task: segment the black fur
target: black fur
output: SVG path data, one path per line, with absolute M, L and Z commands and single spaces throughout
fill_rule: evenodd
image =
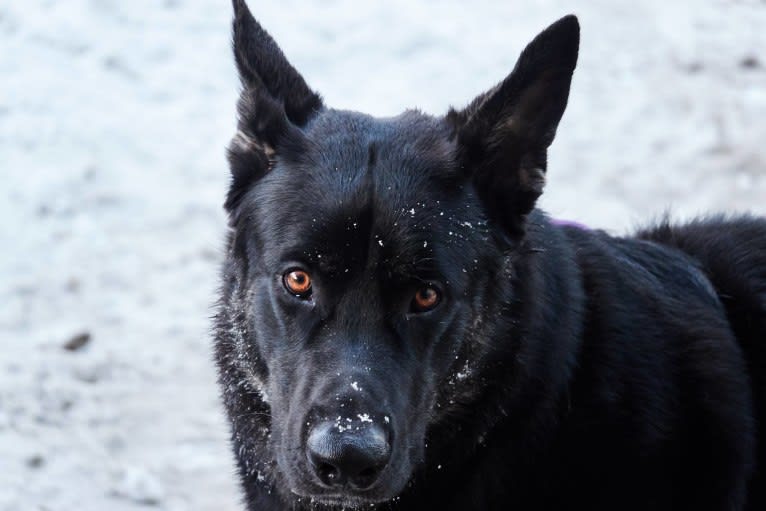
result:
M 525 49 L 510 76 L 462 110 L 436 118 L 412 110 L 389 120 L 325 108 L 240 0 L 235 0 L 234 51 L 243 84 L 239 129 L 229 150 L 233 181 L 226 203 L 231 225 L 216 325 L 216 359 L 248 510 L 329 508 L 543 510 L 758 510 L 766 508 L 766 409 L 766 220 L 750 217 L 705 219 L 679 226 L 666 222 L 627 239 L 552 221 L 534 206 L 544 184 L 547 151 L 564 110 L 577 56 L 579 26 L 571 15 L 550 26 Z M 307 454 L 307 436 L 316 426 L 332 420 L 340 431 L 385 430 L 391 455 L 372 487 L 330 487 L 319 480 Z M 298 296 L 286 290 L 282 277 L 298 268 L 312 277 L 312 295 Z M 443 300 L 427 313 L 412 307 L 412 296 L 424 287 L 438 290 Z

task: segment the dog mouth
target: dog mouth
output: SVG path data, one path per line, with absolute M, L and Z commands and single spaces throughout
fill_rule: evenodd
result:
M 307 502 L 314 506 L 319 506 L 319 509 L 344 509 L 349 510 L 363 507 L 367 508 L 397 499 L 399 491 L 388 486 L 387 482 L 382 481 L 368 488 L 360 489 L 348 483 L 332 488 L 327 488 L 313 481 L 305 485 L 299 485 L 291 488 L 291 492 L 302 502 Z
M 299 502 L 308 503 L 311 509 L 333 510 L 338 509 L 350 510 L 363 508 L 370 509 L 378 505 L 397 500 L 405 484 L 400 484 L 395 476 L 392 481 L 390 472 L 386 471 L 381 479 L 362 489 L 349 481 L 329 488 L 313 477 L 302 478 L 290 487 L 290 491 L 297 497 Z
M 370 507 L 384 502 L 391 499 L 380 500 L 351 494 L 334 493 L 332 494 L 317 494 L 299 497 L 299 500 L 308 501 L 312 506 L 312 508 L 332 510 L 350 510 Z

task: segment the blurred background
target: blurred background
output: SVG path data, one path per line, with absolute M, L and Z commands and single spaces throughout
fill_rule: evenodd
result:
M 226 221 L 221 207 L 228 179 L 224 148 L 234 129 L 238 83 L 229 49 L 231 6 L 227 0 L 0 0 L 0 492 L 0 510 L 98 511 L 139 509 L 229 511 L 241 508 L 211 356 L 210 325 Z M 568 108 L 550 154 L 548 188 L 541 205 L 553 215 L 622 233 L 667 211 L 682 219 L 704 211 L 766 211 L 766 2 L 723 0 L 593 0 L 366 2 L 348 0 L 251 2 L 251 9 L 313 88 L 321 92 L 329 105 L 387 116 L 415 106 L 436 115 L 463 104 L 507 75 L 524 45 L 547 25 L 571 11 L 581 17 L 582 43 Z

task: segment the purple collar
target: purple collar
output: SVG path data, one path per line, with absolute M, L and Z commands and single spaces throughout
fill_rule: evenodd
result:
M 579 229 L 584 230 L 590 230 L 589 227 L 581 223 L 569 220 L 551 219 L 551 224 L 562 227 L 570 227 Z

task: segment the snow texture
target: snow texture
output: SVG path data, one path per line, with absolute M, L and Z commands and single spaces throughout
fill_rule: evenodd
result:
M 2 0 L 0 6 L 0 164 L 1 173 L 0 278 L 0 510 L 119 511 L 146 509 L 216 511 L 240 510 L 240 499 L 211 357 L 209 325 L 226 222 L 221 207 L 228 179 L 223 149 L 233 134 L 238 85 L 230 52 L 230 3 L 222 0 Z M 589 1 L 357 2 L 351 0 L 252 2 L 252 10 L 308 81 L 333 106 L 392 116 L 413 105 L 432 113 L 445 113 L 449 105 L 461 106 L 505 76 L 525 43 L 552 21 L 572 11 L 580 17 L 583 43 L 568 108 L 550 155 L 548 188 L 541 204 L 555 216 L 619 232 L 670 209 L 678 218 L 709 210 L 766 212 L 766 4 L 762 1 L 706 0 Z

